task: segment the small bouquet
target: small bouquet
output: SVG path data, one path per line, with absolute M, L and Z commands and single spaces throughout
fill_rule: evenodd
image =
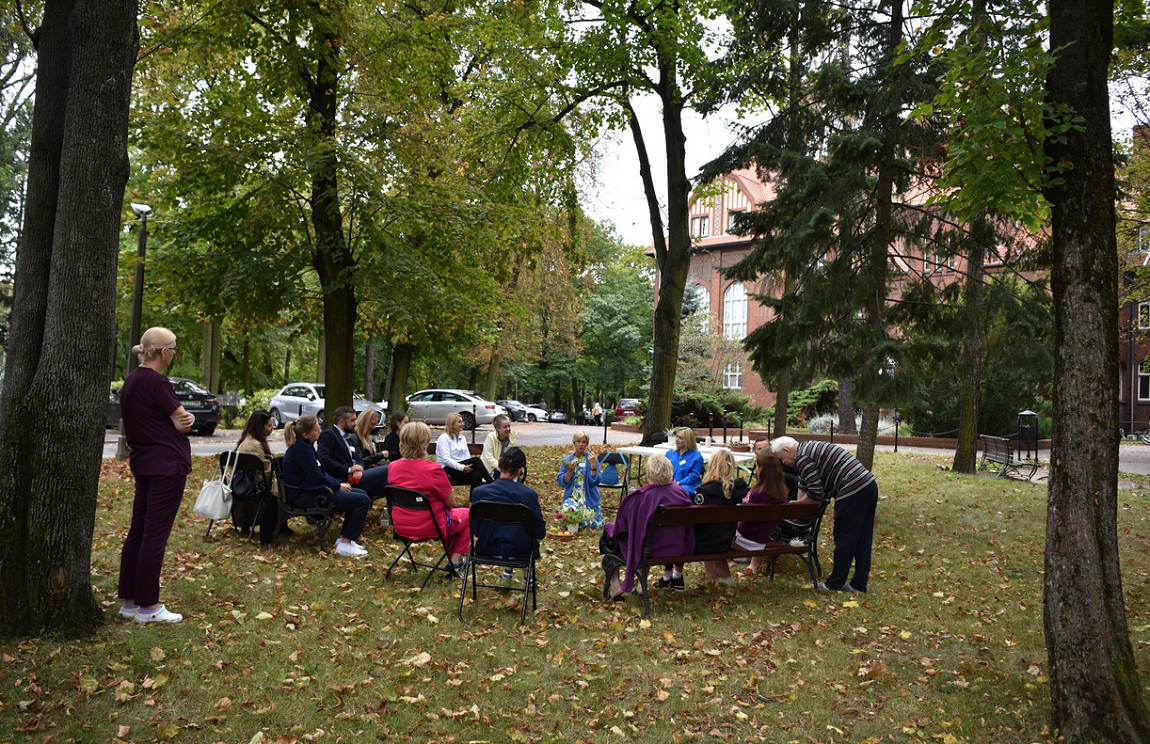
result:
M 562 508 L 555 513 L 555 518 L 560 525 L 572 531 L 578 528 L 581 523 L 587 523 L 595 519 L 595 514 L 592 510 L 581 505 L 577 506 Z

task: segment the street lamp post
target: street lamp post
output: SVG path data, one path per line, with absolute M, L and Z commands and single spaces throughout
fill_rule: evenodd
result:
M 138 243 L 136 260 L 130 325 L 128 358 L 126 372 L 130 373 L 137 365 L 137 357 L 131 353 L 131 348 L 139 338 L 141 321 L 147 236 L 147 219 L 152 209 L 147 205 L 131 203 L 131 207 L 134 213 L 141 218 L 141 225 L 138 236 Z
M 142 219 L 139 233 L 135 268 L 133 294 L 128 344 L 127 363 L 125 370 L 125 377 L 138 366 L 138 357 L 130 351 L 140 337 L 141 329 L 142 302 L 147 236 L 147 218 L 151 211 L 150 205 L 131 203 L 130 205 L 134 214 Z M 124 434 L 122 414 L 121 416 L 117 448 L 117 459 L 126 460 L 129 453 Z

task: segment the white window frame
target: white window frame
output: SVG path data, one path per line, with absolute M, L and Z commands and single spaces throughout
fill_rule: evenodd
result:
M 728 212 L 728 216 L 726 228 L 726 233 L 731 234 L 732 232 L 735 215 L 739 214 L 743 212 L 743 210 L 732 210 Z
M 705 215 L 699 215 L 691 218 L 691 236 L 694 238 L 704 238 L 709 237 L 709 216 Z
M 740 340 L 747 335 L 748 299 L 746 289 L 741 283 L 735 282 L 728 286 L 723 295 L 723 337 L 729 339 Z
M 1150 302 L 1141 302 L 1137 304 L 1137 326 L 1138 330 L 1150 330 Z
M 1138 365 L 1138 401 L 1143 402 L 1150 401 L 1150 358 L 1146 358 Z
M 742 375 L 741 362 L 731 362 L 724 367 L 723 373 L 724 377 L 722 386 L 726 389 L 741 390 L 741 379 Z

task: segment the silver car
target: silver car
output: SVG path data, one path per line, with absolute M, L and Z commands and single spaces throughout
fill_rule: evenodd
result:
M 464 428 L 470 430 L 479 425 L 490 424 L 497 415 L 506 414 L 506 410 L 501 406 L 486 400 L 473 391 L 454 389 L 430 389 L 416 392 L 406 398 L 406 411 L 412 421 L 421 421 L 431 424 L 443 424 L 450 413 L 459 413 L 463 420 Z
M 286 423 L 294 421 L 304 414 L 316 415 L 322 428 L 325 424 L 325 385 L 317 383 L 292 383 L 283 387 L 269 402 L 269 413 L 275 422 L 276 429 L 282 428 Z M 357 394 L 353 394 L 353 405 L 357 414 L 370 408 L 379 412 L 381 423 L 386 419 L 385 405 L 368 401 Z

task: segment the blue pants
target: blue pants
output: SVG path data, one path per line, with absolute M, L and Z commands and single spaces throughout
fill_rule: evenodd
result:
M 388 484 L 388 477 L 387 475 L 388 463 L 382 463 L 369 469 L 364 470 L 356 487 L 365 492 L 374 499 L 383 497 L 383 490 Z
M 344 519 L 341 531 L 341 538 L 348 540 L 357 540 L 361 535 L 367 514 L 371 507 L 372 501 L 366 492 L 358 488 L 353 488 L 349 491 L 334 489 L 333 494 L 334 498 L 333 505 L 336 510 L 344 514 Z M 290 502 L 297 507 L 304 508 L 314 506 L 319 492 L 309 491 L 296 491 Z

